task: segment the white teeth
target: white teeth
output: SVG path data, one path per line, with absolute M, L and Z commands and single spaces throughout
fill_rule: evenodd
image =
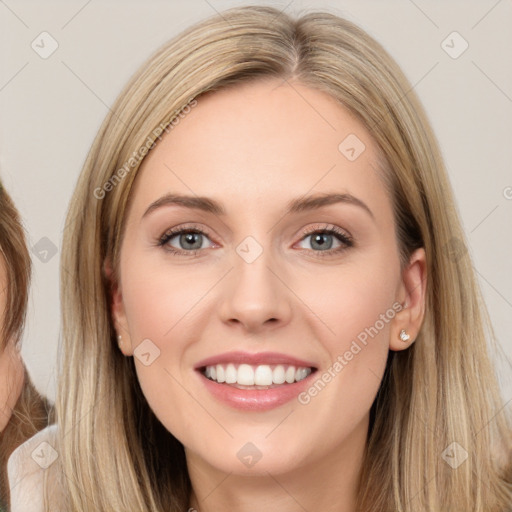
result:
M 237 383 L 243 385 L 254 385 L 254 372 L 253 368 L 249 365 L 245 364 L 241 364 L 238 369 L 237 379 Z
M 233 364 L 228 364 L 225 373 L 225 382 L 228 384 L 236 383 L 237 381 L 237 370 Z
M 216 368 L 216 380 L 220 383 L 224 382 L 225 380 L 225 373 L 224 369 L 221 365 L 217 365 Z
M 299 368 L 296 370 L 295 379 L 297 381 L 298 381 L 302 380 L 307 377 L 308 373 L 306 368 Z
M 273 374 L 272 370 L 270 366 L 264 365 L 259 365 L 256 369 L 254 376 L 254 382 L 256 385 L 267 386 L 273 384 Z
M 276 366 L 273 372 L 272 379 L 275 384 L 283 384 L 285 381 L 285 371 L 283 366 L 281 365 L 277 365 L 279 366 Z
M 285 378 L 286 382 L 289 383 L 293 383 L 295 379 L 295 368 L 294 366 L 290 366 L 286 371 Z
M 278 385 L 286 383 L 290 384 L 304 379 L 312 372 L 312 368 L 278 365 L 261 365 L 253 366 L 246 364 L 241 364 L 237 367 L 232 362 L 226 365 L 220 364 L 205 367 L 204 375 L 211 380 L 214 380 L 220 383 L 245 385 L 246 386 L 270 386 L 274 384 Z

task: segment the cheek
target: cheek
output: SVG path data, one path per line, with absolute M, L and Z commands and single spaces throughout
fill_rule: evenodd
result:
M 390 329 L 396 313 L 394 307 L 400 266 L 392 259 L 381 258 L 382 263 L 374 261 L 371 266 L 361 261 L 356 265 L 336 268 L 318 282 L 327 283 L 322 288 L 322 293 L 312 293 L 303 288 L 300 295 L 322 321 L 317 323 L 317 335 L 330 359 L 327 367 L 318 372 L 317 378 L 299 399 L 300 403 L 321 422 L 332 422 L 348 431 L 357 424 L 369 410 L 380 385 L 388 356 Z M 331 433 L 337 436 L 335 428 Z
M 123 280 L 123 300 L 133 346 L 134 349 L 142 340 L 149 338 L 162 349 L 169 340 L 173 340 L 173 347 L 180 338 L 176 336 L 181 328 L 180 322 L 194 315 L 194 307 L 205 294 L 211 285 L 208 276 L 198 277 L 190 269 L 182 270 L 178 267 L 173 268 L 169 265 L 151 265 L 150 270 L 147 264 L 137 266 L 135 261 L 130 266 L 126 267 L 126 276 Z
M 0 362 L 0 433 L 6 427 L 12 415 L 12 411 L 16 404 L 21 393 L 24 381 L 24 371 L 22 362 L 18 356 L 13 357 L 9 354 L 3 353 L 4 360 Z
M 172 412 L 178 409 L 183 410 L 190 402 L 190 395 L 186 392 L 187 386 L 184 379 L 191 370 L 189 361 L 185 362 L 185 354 L 191 338 L 197 339 L 192 333 L 199 328 L 200 320 L 197 315 L 201 308 L 201 301 L 207 299 L 206 294 L 218 278 L 206 272 L 200 275 L 189 268 L 185 270 L 164 262 L 149 265 L 146 261 L 132 259 L 125 265 L 122 277 L 123 299 L 134 356 L 135 365 L 140 386 L 149 405 L 161 422 L 171 431 L 187 430 L 187 417 L 181 416 L 177 420 Z
M 305 280 L 298 293 L 310 307 L 313 312 L 322 322 L 324 326 L 321 338 L 328 344 L 330 356 L 332 356 L 347 348 L 351 341 L 357 339 L 364 343 L 366 337 L 388 345 L 390 321 L 395 317 L 395 311 L 392 307 L 396 300 L 400 271 L 398 259 L 376 255 L 359 259 L 346 265 L 331 268 L 318 274 L 314 282 L 318 285 L 314 289 Z M 368 330 L 372 333 L 370 337 Z

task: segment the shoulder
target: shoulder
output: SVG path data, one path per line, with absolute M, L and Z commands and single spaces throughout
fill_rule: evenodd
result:
M 9 458 L 7 468 L 11 498 L 11 512 L 43 512 L 44 508 L 43 501 L 44 477 L 45 471 L 58 459 L 58 453 L 56 449 L 57 425 L 51 425 L 42 430 L 15 449 Z

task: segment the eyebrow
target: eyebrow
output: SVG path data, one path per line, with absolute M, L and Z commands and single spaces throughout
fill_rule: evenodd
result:
M 376 220 L 370 208 L 363 201 L 348 193 L 332 193 L 330 194 L 317 194 L 301 197 L 293 200 L 288 203 L 286 209 L 285 214 L 298 213 L 318 209 L 330 205 L 338 203 L 352 204 L 360 207 L 368 213 L 372 219 Z M 149 205 L 142 217 L 144 218 L 152 212 L 162 207 L 175 205 L 198 210 L 220 216 L 226 215 L 226 211 L 222 205 L 216 201 L 210 198 L 201 196 L 190 196 L 178 194 L 166 194 Z

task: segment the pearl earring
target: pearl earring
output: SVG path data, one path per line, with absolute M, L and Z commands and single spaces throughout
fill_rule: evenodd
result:
M 121 348 L 122 343 L 123 345 L 122 336 L 120 335 L 117 336 L 118 340 L 118 344 Z
M 410 339 L 410 335 L 404 330 L 406 329 L 402 329 L 399 334 L 399 337 L 402 342 L 406 342 Z

